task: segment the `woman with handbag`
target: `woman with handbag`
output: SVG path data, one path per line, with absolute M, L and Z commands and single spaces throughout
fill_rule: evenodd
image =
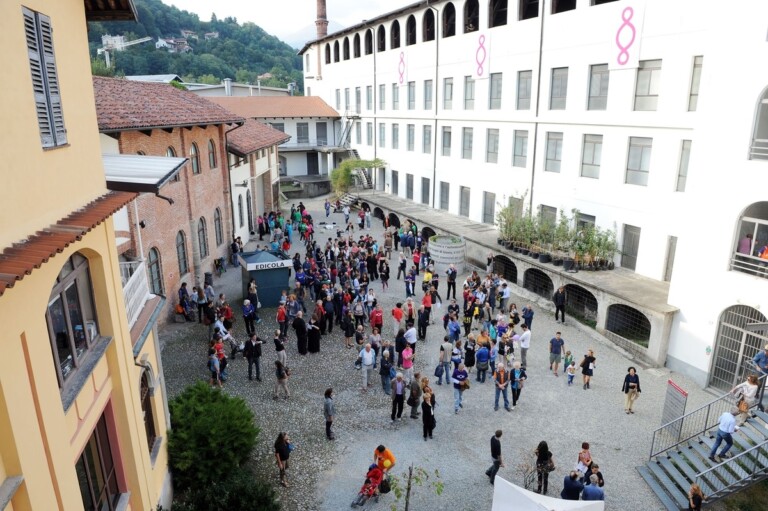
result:
M 548 448 L 548 445 L 546 441 L 541 441 L 534 453 L 536 457 L 536 468 L 538 480 L 538 487 L 535 493 L 538 493 L 546 495 L 548 490 L 548 477 L 550 472 L 554 471 L 555 467 L 552 455 Z
M 594 357 L 594 353 L 590 348 L 585 355 L 580 365 L 582 370 L 583 380 L 583 389 L 586 390 L 590 388 L 590 382 L 595 366 L 596 358 Z
M 514 410 L 520 397 L 521 391 L 527 376 L 525 369 L 521 369 L 521 361 L 515 360 L 513 364 L 513 368 L 510 372 L 510 386 L 512 390 L 513 403 L 511 409 Z
M 739 412 L 737 416 L 737 421 L 739 426 L 743 425 L 749 416 L 749 409 L 755 405 L 757 401 L 757 393 L 759 389 L 758 383 L 759 381 L 757 375 L 749 375 L 746 381 L 736 386 L 730 392 L 738 398 L 737 405 Z
M 632 406 L 639 395 L 641 391 L 639 381 L 639 377 L 636 373 L 635 367 L 628 367 L 628 373 L 625 377 L 622 390 L 625 394 L 625 414 L 633 414 Z

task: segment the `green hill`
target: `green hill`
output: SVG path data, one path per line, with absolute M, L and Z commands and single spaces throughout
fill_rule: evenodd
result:
M 90 22 L 88 35 L 94 74 L 140 75 L 149 74 L 177 74 L 187 81 L 218 83 L 224 78 L 231 78 L 238 82 L 256 83 L 257 77 L 268 72 L 274 77 L 260 81 L 263 86 L 286 87 L 289 82 L 297 82 L 299 90 L 303 90 L 302 62 L 294 49 L 251 22 L 239 24 L 236 18 L 229 17 L 219 21 L 213 13 L 210 21 L 201 21 L 197 15 L 165 4 L 158 0 L 135 0 L 139 22 Z M 128 47 L 123 51 L 111 53 L 112 69 L 106 70 L 103 55 L 97 57 L 97 49 L 101 47 L 103 34 L 125 36 L 126 42 L 149 35 L 154 40 Z M 190 30 L 199 37 L 186 39 L 192 51 L 180 53 L 171 53 L 165 48 L 156 49 L 154 44 L 158 38 L 182 38 L 181 30 Z M 205 40 L 204 33 L 218 32 L 218 38 Z

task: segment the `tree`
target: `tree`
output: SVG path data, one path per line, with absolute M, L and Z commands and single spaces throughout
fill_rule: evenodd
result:
M 420 487 L 427 485 L 432 488 L 436 495 L 441 495 L 444 488 L 444 484 L 441 480 L 438 469 L 431 476 L 424 468 L 412 465 L 408 466 L 408 471 L 399 476 L 389 474 L 388 476 L 395 499 L 395 502 L 391 504 L 391 511 L 397 511 L 400 500 L 404 498 L 404 511 L 409 511 L 411 493 L 415 485 Z
M 193 488 L 174 499 L 173 511 L 207 511 L 215 509 L 245 511 L 280 511 L 280 505 L 272 488 L 264 483 L 254 480 L 255 476 L 249 469 L 239 469 L 220 480 L 215 480 L 202 487 Z
M 347 193 L 354 180 L 352 173 L 354 169 L 364 169 L 368 168 L 375 169 L 384 167 L 388 164 L 379 158 L 372 160 L 367 160 L 349 159 L 342 161 L 340 165 L 331 171 L 331 181 L 332 187 L 337 196 Z
M 531 490 L 537 479 L 537 469 L 535 461 L 530 452 L 524 449 L 519 449 L 519 455 L 516 457 L 517 463 L 513 465 L 513 472 L 516 477 L 517 475 L 518 480 L 526 490 Z

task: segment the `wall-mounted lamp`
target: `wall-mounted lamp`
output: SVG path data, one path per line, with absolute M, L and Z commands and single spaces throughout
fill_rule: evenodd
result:
M 146 226 L 146 222 L 143 220 L 142 219 L 139 223 L 139 225 L 143 230 Z

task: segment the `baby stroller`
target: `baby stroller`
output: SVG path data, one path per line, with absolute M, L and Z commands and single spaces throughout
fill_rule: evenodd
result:
M 230 359 L 235 360 L 237 353 L 244 353 L 244 342 L 239 342 L 234 339 L 231 335 L 228 341 L 230 345 L 231 350 L 230 355 Z
M 352 509 L 358 506 L 364 506 L 368 499 L 373 497 L 376 502 L 378 502 L 379 496 L 379 486 L 383 479 L 384 475 L 382 471 L 376 464 L 371 464 L 369 468 L 365 481 L 356 498 L 351 505 Z

